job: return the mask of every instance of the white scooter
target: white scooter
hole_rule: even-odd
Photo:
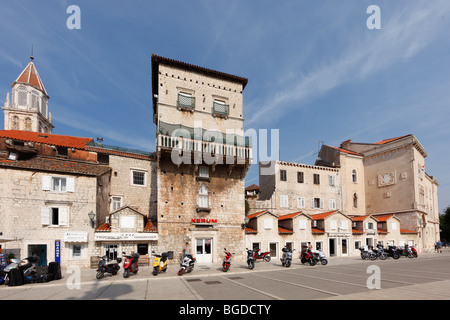
[[[319,250],[311,250],[314,255],[314,260],[318,263],[320,262],[322,265],[326,265],[328,262],[325,255],[323,251]]]
[[[183,253],[183,258],[180,264],[180,269],[178,272],[179,277],[185,273],[188,273],[192,271],[194,269],[194,265],[196,261],[196,258],[193,257],[189,254]]]

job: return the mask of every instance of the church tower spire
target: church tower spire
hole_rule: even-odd
[[[48,107],[48,103],[49,97],[33,61],[34,59],[33,54],[30,57],[30,62],[11,85],[12,89],[11,95],[7,93],[5,104],[3,108],[4,114],[4,130],[22,130],[47,133],[52,133],[54,126],[51,119],[51,114]]]

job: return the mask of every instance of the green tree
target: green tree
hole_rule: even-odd
[[[445,209],[443,214],[440,215],[439,214],[441,234],[440,232],[441,241],[449,242],[450,240],[450,206]]]

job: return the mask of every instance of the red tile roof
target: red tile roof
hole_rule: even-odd
[[[363,234],[363,231],[358,230],[356,229],[352,229],[352,233],[355,234]]]
[[[101,225],[94,231],[98,231],[107,232],[111,231],[111,227],[109,223],[105,223]]]
[[[313,219],[311,220],[320,220],[324,219],[333,214],[339,211],[337,210],[328,212],[316,214],[310,214],[311,218]]]
[[[381,215],[377,215],[372,217],[374,218],[379,222],[384,222],[388,220],[390,218],[394,216],[394,214],[385,214]]]
[[[269,211],[267,210],[263,210],[263,211],[255,213],[252,214],[247,216],[248,219],[250,219],[258,217],[261,215],[266,213],[267,212]]]
[[[347,149],[331,146],[330,146],[331,148],[339,150],[341,152],[354,155],[360,156],[364,156],[363,154],[352,151]]]
[[[0,167],[4,167],[27,170],[37,170],[49,172],[53,172],[71,174],[93,176],[100,176],[111,170],[111,168],[107,166],[95,163],[72,160],[38,156],[25,160],[16,160],[0,159]]]
[[[253,184],[245,188],[245,191],[248,191],[259,190],[259,186],[255,184]]]
[[[410,230],[404,229],[400,229],[400,233],[407,234],[416,234],[419,232]]]
[[[294,232],[291,230],[279,227],[278,228],[278,232],[281,234],[291,234]]]
[[[19,130],[0,130],[0,137],[17,140],[24,141],[30,141],[32,142],[58,146],[79,149],[84,149],[89,141],[94,140],[91,138],[77,137],[71,136],[43,133],[27,131]]]
[[[251,228],[247,227],[245,229],[245,233],[248,234],[256,234],[257,232],[258,231]]]
[[[29,84],[40,90],[48,97],[48,95],[42,82],[39,75],[33,62],[29,62],[28,64],[19,76],[12,85],[12,86],[16,83],[20,83]]]
[[[300,212],[292,213],[293,214],[288,214],[278,217],[278,220],[282,220],[291,219],[297,217],[297,216],[302,214],[301,210]]]
[[[312,233],[320,234],[324,234],[325,232],[326,231],[316,228],[313,227],[312,229],[311,227]]]
[[[144,232],[157,232],[157,228],[155,224],[151,221],[148,221],[144,229]]]
[[[394,141],[410,136],[412,135],[410,134],[404,136],[393,138],[387,139],[379,141],[374,143],[375,144],[379,145],[388,143]]]

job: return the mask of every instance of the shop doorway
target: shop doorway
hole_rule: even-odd
[[[32,256],[35,255],[39,257],[38,267],[39,266],[46,266],[47,264],[47,245],[38,244],[34,244],[32,245],[28,245],[28,256]]]
[[[344,238],[342,239],[341,240],[341,247],[342,255],[348,255],[348,239]]]
[[[330,238],[329,241],[329,255],[332,256],[336,256],[336,239],[334,238]]]
[[[211,238],[202,238],[200,239],[196,239],[196,256],[197,262],[202,263],[212,262],[212,252],[213,242]]]

